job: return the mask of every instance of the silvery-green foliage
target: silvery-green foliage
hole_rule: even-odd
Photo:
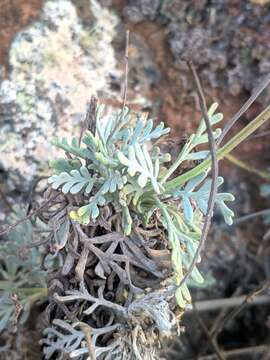
[[[154,160],[150,155],[146,145],[150,140],[159,138],[170,130],[161,123],[154,129],[152,119],[145,122],[139,117],[135,127],[129,123],[130,114],[128,109],[113,115],[105,120],[102,118],[103,106],[97,108],[96,134],[87,131],[82,141],[82,147],[74,137],[70,146],[67,139],[53,140],[54,144],[74,157],[65,161],[63,159],[51,161],[51,165],[57,172],[48,179],[53,189],[60,189],[64,193],[76,194],[81,193],[89,194],[89,203],[70,213],[71,218],[83,224],[87,224],[89,220],[99,217],[99,208],[112,200],[123,208],[123,221],[128,218],[126,204],[123,198],[127,196],[126,186],[129,190],[128,193],[135,197],[140,191],[151,184],[155,192],[159,194],[161,189],[158,179],[160,167],[160,163],[164,162],[164,156],[156,153]],[[60,171],[68,167],[70,171]],[[134,185],[134,177],[138,186]]]
[[[158,182],[159,168],[159,158],[157,157],[154,164],[150,156],[145,144],[141,147],[139,143],[135,143],[134,145],[130,145],[128,152],[128,156],[125,156],[120,150],[116,153],[121,164],[127,167],[128,174],[132,177],[139,173],[137,180],[138,184],[143,189],[146,185],[148,180],[150,180],[152,185],[155,192],[159,194],[160,190]]]
[[[179,284],[190,265],[196,251],[201,234],[203,218],[206,212],[211,186],[211,179],[207,178],[208,171],[199,173],[186,183],[170,191],[166,191],[167,180],[172,177],[175,171],[184,162],[192,160],[205,160],[209,155],[209,151],[198,149],[200,145],[208,143],[208,137],[204,120],[202,119],[195,134],[192,134],[182,148],[176,160],[170,164],[170,154],[161,154],[159,147],[150,143],[168,133],[169,129],[162,123],[154,128],[152,120],[146,120],[138,114],[135,123],[128,108],[111,115],[104,115],[104,106],[98,106],[96,114],[96,128],[95,133],[86,130],[81,144],[74,138],[69,146],[67,139],[53,142],[69,154],[68,160],[56,160],[51,164],[56,173],[49,178],[49,182],[54,189],[60,190],[64,193],[80,194],[83,202],[80,207],[71,211],[69,216],[74,220],[85,225],[99,217],[101,207],[107,204],[111,204],[122,212],[122,227],[125,234],[129,235],[133,229],[133,217],[140,217],[146,225],[155,211],[161,211],[161,222],[166,229],[171,249],[171,257],[174,272],[173,276],[175,283]],[[216,197],[215,201],[228,224],[232,223],[233,213],[225,203],[234,199],[231,194],[220,192]],[[182,308],[191,299],[187,286],[185,283],[177,292],[176,297],[178,303]],[[215,127],[223,118],[222,113],[215,113],[218,105],[214,103],[210,108],[208,112],[211,125]],[[192,272],[192,280],[198,283],[202,283],[203,279],[197,268]],[[222,129],[216,128],[212,131],[216,140],[220,134]],[[220,176],[217,181],[219,186],[224,182]]]
[[[54,353],[60,352],[62,353],[69,354],[73,351],[81,347],[81,342],[84,340],[85,336],[83,332],[72,327],[68,322],[58,319],[54,319],[53,322],[54,327],[45,329],[44,332],[44,336],[45,336],[43,340],[44,350],[45,359],[50,359]]]
[[[201,233],[199,226],[200,224],[200,215],[198,211],[194,214],[193,224],[186,224],[183,216],[180,215],[176,209],[171,208],[167,208],[160,204],[163,215],[163,223],[166,229],[167,229],[169,241],[172,248],[171,260],[174,270],[174,282],[179,285],[184,275],[184,270],[188,269],[196,252]],[[176,294],[177,303],[178,303],[180,307],[185,308],[185,304],[191,301],[191,296],[187,285],[186,283],[177,289]],[[203,278],[196,266],[190,276],[194,283],[199,284],[203,283]]]
[[[75,169],[71,170],[70,173],[66,172],[62,172],[58,175],[54,175],[50,177],[49,181],[52,185],[53,189],[56,189],[62,186],[62,192],[65,194],[69,193],[74,194],[78,193],[83,189],[88,194],[90,193],[93,187],[95,180],[90,174],[88,170],[85,166],[81,166],[79,170]]]
[[[78,139],[74,137],[73,137],[71,141],[71,144],[68,144],[68,140],[65,138],[60,139],[56,138],[57,139],[52,140],[52,144],[62,149],[66,152],[82,158],[85,159],[87,159],[90,154],[89,153],[87,150],[88,149],[82,149],[79,145]]]
[[[81,166],[81,162],[79,161],[64,158],[60,158],[55,160],[50,160],[50,166],[55,169],[55,171],[57,175],[63,172],[71,172],[71,171],[76,169]]]
[[[52,323],[54,327],[51,327],[44,330],[44,338],[42,342],[44,346],[44,351],[45,359],[50,359],[54,354],[59,353],[68,355],[72,359],[74,358],[79,359],[87,359],[89,354],[88,349],[85,338],[85,333],[80,329],[81,323],[76,323],[70,324],[66,321],[58,319],[54,319]],[[121,326],[120,324],[108,325],[105,328],[91,329],[93,346],[95,347],[95,353],[97,358],[102,355],[112,351],[119,345],[117,341],[113,342],[113,343],[106,347],[101,347],[96,345],[98,337],[103,335],[114,331]]]
[[[148,120],[146,126],[143,121],[138,117],[136,124],[136,126],[133,132],[130,142],[131,145],[135,145],[137,143],[142,144],[146,142],[146,141],[150,141],[159,138],[164,135],[168,133],[170,130],[169,128],[164,128],[164,124],[162,121],[153,131],[153,120],[151,119]]]
[[[181,198],[182,213],[179,208],[174,209],[161,203],[159,205],[163,213],[163,222],[168,232],[168,236],[172,249],[172,262],[174,269],[174,280],[176,284],[180,284],[183,277],[184,271],[188,270],[196,252],[201,235],[202,215],[206,214],[212,179],[206,179],[208,172],[202,172],[186,183],[183,188],[173,190],[172,194],[174,198]],[[166,184],[166,181],[183,162],[189,160],[203,160],[209,156],[209,151],[201,150],[197,151],[197,146],[208,142],[208,137],[204,120],[202,118],[196,133],[191,135],[180,152],[176,160],[171,166],[161,181],[162,184]],[[216,196],[215,202],[219,207],[227,223],[232,225],[233,212],[226,206],[225,201],[233,201],[234,197],[230,194],[226,193],[221,193]],[[190,294],[186,284],[176,290],[176,300],[181,307],[185,307],[185,304],[191,300]],[[211,126],[218,124],[222,120],[223,116],[219,113],[215,114],[218,105],[215,102],[210,108],[208,112]],[[191,280],[199,285],[204,280],[196,266],[191,275]],[[213,132],[215,140],[222,133],[218,127]],[[218,181],[218,187],[223,183],[223,179],[219,176]],[[195,189],[200,185],[200,189]]]
[[[10,231],[8,235],[8,239],[1,242],[0,249],[0,332],[8,328],[15,318],[15,305],[11,298],[11,294],[16,294],[19,301],[23,308],[18,321],[22,324],[27,320],[29,313],[31,304],[41,299],[46,291],[45,271],[40,270],[40,252],[35,248],[26,248],[33,238],[33,226],[29,219]],[[12,223],[17,220],[25,217],[25,210],[15,206],[14,213],[10,215],[9,220]]]
[[[82,326],[85,325],[87,330],[87,325],[83,323],[70,323],[56,318],[52,323],[53,327],[47,328],[44,332],[45,337],[43,340],[45,359],[49,359],[57,353],[69,355],[70,358],[83,359],[87,359],[89,354],[84,332],[82,330]],[[164,300],[161,293],[150,293],[143,298],[139,298],[133,302],[126,308],[114,303],[114,307],[121,311],[121,309],[134,318],[142,313],[153,320],[160,332],[169,333],[171,329],[176,323],[176,318],[170,309],[168,302]],[[121,340],[121,335],[125,336],[127,330],[123,324],[117,323],[112,324],[112,317],[105,326],[100,328],[91,328],[93,347],[94,345],[96,358],[106,359],[109,360],[113,358],[113,354],[121,351],[121,346],[125,345],[125,341]],[[98,306],[105,307],[109,305],[109,301],[103,298],[102,291],[99,291],[99,297],[95,298],[88,292],[85,286],[81,283],[80,291],[77,290],[67,291],[66,295],[57,297],[62,302],[75,302],[90,303],[88,308],[84,311],[85,316],[93,313]],[[98,338],[115,331],[118,331],[118,337],[108,345],[103,347],[98,345]],[[127,359],[122,354],[116,359]],[[136,357],[130,356],[130,359],[135,359]]]
[[[200,210],[205,215],[207,211],[208,201],[212,181],[211,179],[205,180],[207,176],[207,172],[204,172],[199,175],[188,182],[183,189],[175,191],[173,194],[174,198],[180,197],[182,200],[183,211],[185,219],[188,223],[192,223],[194,216],[194,211],[192,203],[195,203]],[[234,201],[234,196],[229,193],[218,193],[216,196],[215,201],[224,217],[225,222],[229,225],[231,225],[233,221],[232,218],[234,215],[233,211],[225,204],[225,201]],[[217,182],[218,187],[223,184],[224,180],[222,177],[218,177]],[[203,181],[205,182],[202,184]]]
[[[172,164],[167,173],[162,179],[161,183],[165,183],[167,180],[180,165],[185,161],[196,160],[198,161],[206,159],[210,155],[209,151],[203,150],[197,150],[198,146],[203,144],[208,143],[208,135],[206,131],[206,126],[203,118],[199,125],[196,133],[191,135],[183,147],[174,163]],[[212,127],[217,124],[223,119],[223,115],[220,113],[215,114],[216,108],[217,110],[218,104],[214,102],[209,109],[208,112],[209,120]],[[216,127],[215,131],[213,128],[213,135],[216,140],[221,134],[221,129]]]

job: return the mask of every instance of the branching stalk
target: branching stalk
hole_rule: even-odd
[[[234,156],[230,154],[226,155],[226,157],[227,161],[228,160],[232,163],[240,168],[245,170],[248,172],[255,174],[263,179],[267,181],[270,181],[270,173],[265,171],[260,170],[240,160]]]
[[[270,119],[270,104],[266,109],[259,114],[256,118],[247,125],[233,137],[222,147],[217,151],[218,160],[221,160],[254,132],[267,121]],[[169,181],[164,185],[166,190],[166,191],[170,191],[179,187],[202,172],[207,170],[211,164],[211,159],[209,158],[204,161],[198,165],[194,168],[179,176]]]
[[[211,187],[207,207],[207,211],[205,216],[205,220],[203,225],[201,237],[197,249],[189,267],[186,273],[178,286],[180,288],[188,279],[192,273],[200,256],[202,250],[203,250],[211,224],[217,191],[218,181],[218,171],[219,173],[218,163],[217,152],[215,140],[212,130],[210,121],[207,110],[205,97],[201,83],[199,77],[193,64],[190,60],[188,64],[194,78],[195,83],[197,91],[199,98],[200,105],[204,120],[207,131],[210,151],[211,158],[212,162],[211,161],[212,178]]]

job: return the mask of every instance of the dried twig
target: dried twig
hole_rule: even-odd
[[[269,136],[270,134],[270,130],[265,130],[267,131],[258,132],[260,133],[250,136],[247,140],[247,141],[255,139],[266,136]]]
[[[17,294],[15,293],[14,292],[11,296],[11,300],[12,300],[15,306],[15,312],[13,325],[14,327],[14,332],[18,331],[17,330],[17,326],[19,318],[23,309],[23,307],[18,298]]]
[[[235,165],[242,169],[246,170],[247,172],[255,174],[263,179],[267,181],[270,181],[270,175],[268,171],[264,171],[256,168],[257,167],[252,166],[230,154],[227,154],[225,158]]]
[[[259,346],[255,346],[237,349],[226,351],[223,352],[223,354],[226,358],[227,359],[231,357],[237,357],[238,360],[239,358],[239,356],[244,356],[253,355],[265,352],[268,348],[268,346],[266,345],[261,345]],[[198,360],[216,360],[217,357],[216,354],[213,354],[204,356],[198,358]],[[246,356],[245,359],[248,359]]]
[[[122,106],[122,110],[120,120],[120,122],[116,124],[114,128],[111,132],[109,136],[107,141],[109,141],[111,139],[118,128],[118,126],[121,126],[121,121],[124,114],[124,110],[126,105],[127,98],[128,80],[128,74],[129,54],[129,36],[130,32],[128,28],[126,31],[125,56],[125,66],[124,85],[124,89]]]
[[[270,213],[270,209],[269,208],[267,209],[261,210],[257,212],[252,213],[235,219],[233,225],[237,225],[238,224],[254,218],[260,216],[266,215]]]
[[[95,133],[96,121],[96,116],[97,100],[96,96],[92,95],[90,101],[87,105],[87,110],[85,118],[82,124],[80,133],[79,138],[79,144],[81,144],[82,137],[85,130],[87,129],[93,133]]]
[[[209,197],[207,210],[200,240],[197,249],[190,266],[187,270],[185,275],[178,286],[181,287],[187,280],[190,276],[195,267],[205,243],[211,224],[211,220],[214,208],[215,199],[217,191],[218,165],[218,161],[216,151],[216,146],[207,110],[206,102],[202,86],[200,80],[193,63],[189,60],[187,62],[190,69],[194,78],[195,83],[197,91],[199,97],[199,101],[201,109],[206,126],[212,162],[211,171],[212,169],[212,180],[210,193]]]
[[[3,200],[3,201],[7,207],[10,211],[13,211],[12,205],[11,204],[7,198],[3,190],[1,184],[0,186],[0,196]]]
[[[219,325],[220,321],[224,318],[228,311],[228,309],[224,303],[222,304],[222,308],[219,312],[217,316],[211,325],[211,326],[209,329],[210,336],[212,337],[216,329]],[[223,300],[230,300],[234,298],[236,298],[237,300],[239,294],[240,288],[237,288],[230,299],[220,299]],[[207,349],[209,344],[207,343],[205,343],[201,351],[201,355],[205,354],[206,349]],[[238,303],[234,306],[240,306],[238,305],[242,302]],[[233,300],[232,303],[234,302]],[[197,308],[198,310],[198,307]]]
[[[85,335],[86,340],[88,349],[89,350],[90,360],[96,360],[95,350],[94,347],[92,339],[92,328],[88,325],[86,323],[80,322],[78,323],[81,329]]]
[[[122,106],[122,110],[123,112],[126,105],[127,98],[128,80],[128,70],[129,52],[129,35],[130,33],[128,29],[126,32],[126,38],[125,55],[125,74],[124,89],[123,102]]]
[[[270,73],[263,81],[254,91],[252,95],[247,101],[240,109],[231,119],[224,127],[222,132],[220,136],[217,141],[217,146],[219,146],[226,135],[236,122],[246,111],[253,103],[267,86],[270,82]]]
[[[219,309],[227,309],[240,306],[246,300],[247,296],[233,296],[235,297],[228,298],[224,298],[211,300],[197,301],[195,302],[196,308],[198,312],[209,312],[216,311]],[[258,305],[269,304],[270,302],[270,296],[268,295],[259,295],[261,296],[256,296],[252,302],[247,303],[247,305],[254,305],[252,306]],[[188,308],[187,310],[186,308],[186,313],[190,313],[194,310],[192,308]]]
[[[195,303],[193,303],[193,307],[195,314],[202,329],[206,335],[211,344],[212,347],[216,354],[216,357],[220,360],[225,360],[225,359],[219,348],[217,341],[211,335],[209,331],[203,321],[198,311],[197,310]]]
[[[250,294],[248,294],[239,306],[233,310],[223,318],[219,325],[211,335],[212,338],[216,337],[218,333],[222,330],[227,322],[231,320],[241,312],[249,303],[253,302],[256,296],[267,289],[270,285],[270,282],[266,282],[266,283],[252,291]]]
[[[10,225],[5,229],[0,232],[0,236],[7,234],[13,229],[20,224],[28,220],[32,217],[36,215],[43,209],[48,205],[54,200],[61,195],[59,193],[57,194],[51,198],[42,203],[37,209],[32,211],[25,217]]]

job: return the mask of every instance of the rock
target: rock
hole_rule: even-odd
[[[16,99],[16,88],[15,84],[8,80],[3,80],[1,84],[0,91],[0,104],[9,104],[15,101]]]
[[[86,104],[92,94],[111,97],[114,90],[111,89],[111,74],[116,78],[120,76],[112,44],[118,19],[114,13],[100,5],[98,1],[93,0],[88,2],[92,18],[91,22],[83,23],[78,16],[74,5],[70,0],[46,1],[38,21],[18,34],[14,39],[10,49],[9,58],[11,70],[8,79],[2,81],[0,76],[0,145],[1,152],[0,166],[8,175],[8,183],[10,187],[25,191],[36,174],[46,171],[48,159],[55,156],[57,151],[54,147],[50,145],[50,140],[55,136],[71,136],[79,132],[78,126],[84,115]]]
[[[128,0],[126,5],[124,7],[124,15],[129,18],[130,21],[134,23],[138,23],[146,19],[154,20],[157,14],[158,9],[160,5],[160,0]]]
[[[138,23],[147,20],[153,20],[165,30],[170,48],[175,60],[175,65],[179,70],[184,93],[188,94],[192,89],[193,84],[190,80],[190,75],[185,63],[180,59],[184,56],[189,56],[197,67],[204,83],[213,88],[221,89],[224,96],[230,94],[234,96],[240,94],[252,93],[258,84],[269,73],[270,65],[269,39],[270,29],[270,23],[269,6],[266,1],[215,1],[211,2],[194,0],[181,0],[159,1],[137,0],[128,2],[123,8],[123,13],[130,22]],[[258,101],[267,106],[270,100],[270,88],[268,87]]]

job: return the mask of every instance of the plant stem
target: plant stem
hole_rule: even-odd
[[[265,180],[270,181],[270,173],[265,171],[262,171],[240,160],[232,155],[228,155],[230,154],[226,155],[226,159],[227,159],[234,164],[241,168],[262,178]]]
[[[33,304],[40,300],[46,300],[46,299],[48,296],[48,292],[47,288],[40,288],[40,291],[30,296],[29,296],[28,300],[30,304]]]
[[[217,156],[219,160],[223,159],[229,153],[267,121],[270,119],[270,105],[252,121],[247,125],[233,137],[222,147],[217,151]],[[211,165],[211,160],[212,159],[208,158],[194,168],[179,176],[169,181],[165,185],[165,190],[170,191],[182,185],[192,178],[198,175],[202,172],[208,170]]]
[[[33,296],[38,295],[38,297],[44,297],[48,296],[48,293],[47,288],[39,287],[28,288],[26,287],[13,287],[10,281],[0,281],[0,289],[1,291],[12,292],[22,295],[27,296]]]
[[[191,151],[191,146],[193,138],[194,137],[191,137],[188,143],[186,143],[182,150],[175,161],[172,165],[168,170],[165,175],[160,182],[160,184],[164,184],[167,180],[181,164],[185,158],[187,154]]]
[[[178,286],[178,290],[188,280],[192,273],[198,261],[201,254],[202,249],[204,248],[208,233],[211,225],[211,221],[213,214],[218,184],[218,178],[219,170],[217,152],[217,148],[214,135],[213,134],[210,119],[208,115],[206,102],[204,93],[202,85],[196,70],[192,62],[189,59],[188,64],[189,68],[193,76],[197,92],[199,99],[200,107],[203,117],[208,137],[210,156],[211,161],[210,166],[212,175],[212,179],[210,191],[207,206],[207,210],[205,215],[205,219],[203,224],[201,236],[196,250],[193,258],[184,276],[181,280],[180,284]],[[221,355],[219,359],[224,359]]]
[[[234,221],[233,225],[238,225],[238,224],[243,222],[254,218],[260,216],[266,215],[270,213],[270,209],[269,208],[267,209],[261,210],[257,212],[252,213],[247,215],[242,216],[238,218],[234,219]]]

